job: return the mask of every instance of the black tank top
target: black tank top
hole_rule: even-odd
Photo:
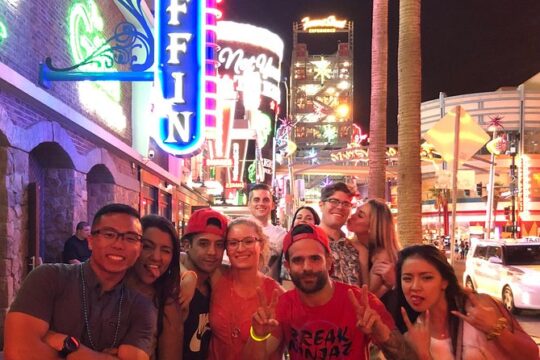
[[[211,334],[209,322],[210,295],[207,297],[202,294],[197,288],[189,307],[189,314],[184,324],[183,355],[183,359],[188,360],[204,360],[207,358]]]

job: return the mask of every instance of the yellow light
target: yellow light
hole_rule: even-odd
[[[349,106],[346,104],[340,104],[337,109],[337,113],[339,117],[343,118],[347,116],[349,113]]]
[[[331,95],[335,93],[335,88],[331,87],[330,87],[326,89],[326,93],[327,93]]]
[[[338,89],[342,90],[346,90],[349,89],[350,85],[350,83],[348,81],[344,80],[342,81],[337,85]]]
[[[313,20],[308,17],[303,18],[302,21],[303,26],[303,30],[306,31],[310,29],[335,29],[344,29],[347,24],[347,20],[339,20],[334,16],[332,15],[324,19],[313,19]]]

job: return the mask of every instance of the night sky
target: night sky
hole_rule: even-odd
[[[423,74],[422,101],[437,99],[441,90],[449,96],[495,90],[500,87],[519,85],[540,71],[540,0],[424,0],[422,7],[422,48]],[[290,65],[292,38],[292,23],[306,16],[313,18],[335,15],[339,18],[354,21],[355,79],[355,122],[367,130],[369,122],[371,43],[371,22],[372,2],[364,0],[223,0],[221,7],[226,20],[244,22],[267,28],[281,36],[285,43],[283,70],[284,76],[288,76]],[[389,0],[389,13],[388,144],[397,144],[396,116],[397,112],[397,50],[399,1]]]

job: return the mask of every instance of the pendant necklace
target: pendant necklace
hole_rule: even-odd
[[[237,318],[237,312],[233,309],[232,308],[231,315],[231,326],[232,332],[231,330],[231,335],[233,339],[239,338],[240,334],[240,329],[238,326],[236,316]],[[231,298],[231,304],[234,304],[237,296],[235,296],[234,283],[232,276],[231,277],[231,294],[230,292]]]
[[[89,324],[88,313],[89,313],[87,300],[86,289],[86,284],[84,275],[83,271],[83,267],[81,264],[80,269],[80,273],[82,281],[82,293],[83,311],[85,326],[89,341],[92,349],[97,350],[93,340]],[[121,288],[118,311],[117,321],[114,338],[112,343],[109,348],[117,348],[117,343],[120,324],[121,314],[122,305],[124,296],[124,285],[122,285]]]

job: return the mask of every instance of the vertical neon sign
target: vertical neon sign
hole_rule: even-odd
[[[181,156],[191,154],[199,149],[204,139],[204,133],[206,118],[206,82],[207,62],[212,59],[214,51],[207,50],[207,17],[212,17],[212,12],[207,13],[207,6],[206,1],[185,0],[169,0],[167,1],[158,1],[156,12],[156,69],[154,79],[156,87],[159,91],[162,99],[157,108],[157,122],[155,140],[162,149],[172,154]]]

